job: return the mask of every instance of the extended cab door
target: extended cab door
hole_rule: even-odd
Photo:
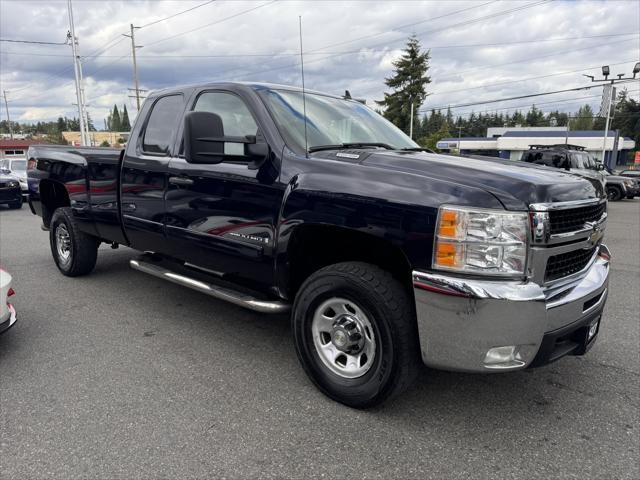
[[[223,274],[261,289],[273,284],[274,270],[273,256],[275,230],[284,189],[277,182],[276,175],[267,173],[264,168],[250,169],[251,159],[243,157],[240,149],[239,156],[226,157],[222,163],[212,164],[189,164],[184,157],[173,157],[169,164],[169,183],[166,198],[166,232],[174,251],[173,256],[197,266]],[[222,119],[225,136],[243,137],[249,135],[261,136],[260,126],[246,102],[237,94],[224,90],[202,91],[192,102],[193,110],[215,113]],[[237,144],[225,144],[225,148],[242,146]]]
[[[138,250],[148,250],[160,253],[169,253],[164,231],[165,195],[167,188],[167,173],[169,163],[174,154],[175,140],[185,108],[185,97],[181,93],[158,97],[151,101],[150,108],[146,104],[141,112],[124,157],[121,178],[121,208],[124,231],[132,247]]]

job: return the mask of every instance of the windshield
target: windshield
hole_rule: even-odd
[[[11,161],[11,170],[16,171],[26,171],[26,160],[15,160]]]
[[[596,170],[596,165],[595,163],[588,154],[581,152],[572,152],[572,168],[583,169],[591,169]]]
[[[352,143],[373,143],[386,144],[396,149],[420,147],[400,130],[380,115],[359,102],[315,94],[306,94],[307,135],[309,148],[327,145],[336,145]],[[267,90],[262,94],[286,142],[294,149],[304,152],[305,144],[304,106],[301,92],[282,90]]]

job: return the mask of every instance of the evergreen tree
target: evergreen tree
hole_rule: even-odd
[[[114,104],[114,107],[111,116],[111,120],[110,131],[120,132],[122,128],[120,113],[119,113],[117,105]]]
[[[127,132],[131,130],[131,126],[130,123],[127,109],[126,105],[127,104],[123,105],[123,110],[121,122],[121,130],[117,130],[119,131],[123,131]]]
[[[420,143],[421,145],[434,151],[437,151],[436,143],[441,140],[441,139],[451,137],[449,126],[445,120],[438,130],[422,141]]]
[[[410,36],[403,54],[399,59],[393,62],[395,69],[393,76],[385,79],[385,84],[393,90],[391,93],[384,93],[384,100],[375,102],[385,107],[384,116],[406,133],[409,133],[411,120],[411,106],[413,102],[414,120],[414,128],[418,111],[427,96],[426,87],[431,81],[430,77],[426,75],[429,68],[430,51],[422,52],[419,40],[414,36]]]
[[[93,123],[93,121],[89,113],[87,111],[87,120],[88,126],[87,124],[88,131],[97,131]]]
[[[67,128],[66,118],[60,117],[57,120],[57,131],[60,132],[65,131]]]
[[[525,118],[527,126],[545,126],[545,122],[544,113],[535,107],[533,104],[532,107],[527,113]]]
[[[569,124],[572,131],[579,130],[589,130],[593,129],[594,125],[594,118],[593,111],[588,104],[581,107],[580,108],[575,116],[570,120]]]

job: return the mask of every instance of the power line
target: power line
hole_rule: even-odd
[[[449,108],[453,109],[458,108],[480,105],[488,104],[527,98],[532,98],[549,95],[560,93],[571,92],[591,89],[601,87],[601,85],[587,85],[589,86],[578,87],[547,92],[509,97],[495,99],[484,101],[466,103],[454,105],[447,105],[424,108],[420,109],[419,112],[423,112],[433,110],[441,110]],[[634,80],[630,80],[629,82],[622,82],[625,83],[629,83]]]
[[[580,100],[596,98],[601,98],[600,94],[597,95],[592,95],[551,101],[545,102],[522,104],[514,106],[483,110],[481,111],[476,111],[472,110],[463,112],[459,112],[455,115],[460,116],[468,115],[474,113],[478,114],[481,113],[492,113],[500,111],[515,110],[530,107],[534,105],[537,107],[543,105],[560,105],[576,103],[583,103],[575,100]],[[625,90],[629,93],[637,93],[640,89],[636,89],[634,90]]]
[[[543,0],[537,2],[531,3],[507,10],[503,10],[492,14],[437,28],[421,32],[415,34],[416,36],[448,30],[456,27],[463,26],[484,21],[484,20],[530,8],[553,1],[554,0]],[[244,73],[243,76],[266,73],[279,70],[299,67],[299,61],[294,64],[284,65],[266,70],[262,69]],[[321,58],[308,61],[306,63],[312,63],[348,54],[354,52],[339,52],[334,54],[330,54]],[[371,45],[368,47],[374,47],[382,45],[388,46],[391,43],[396,43],[407,39],[403,37],[395,40]],[[242,70],[241,68],[232,70],[231,72]],[[312,51],[317,51],[323,49],[321,48]],[[224,73],[227,75],[230,71],[228,71]],[[266,65],[264,63],[259,65]]]
[[[188,12],[189,12],[212,3],[217,0],[210,0],[203,3],[180,12],[174,14],[164,18],[148,23],[138,27],[136,28],[143,28],[160,23]]]
[[[66,42],[55,42],[33,41],[23,40],[11,39],[0,39],[0,42],[18,43],[27,44],[49,45],[54,45],[58,46],[63,45],[68,45],[68,43]]]
[[[501,16],[531,8],[554,1],[555,0],[543,0],[523,5],[510,9],[504,10],[480,17],[470,19],[457,23],[415,33],[415,36],[419,36],[444,31],[455,27],[468,25],[484,21],[485,20]],[[389,41],[386,41],[371,45],[368,47],[384,46],[388,45]],[[396,43],[401,41],[405,41],[406,37],[403,33],[403,37],[391,41],[391,43]],[[322,47],[312,51],[322,50]]]
[[[578,40],[627,36],[631,35],[636,36],[635,32],[629,33],[573,37],[532,39],[532,40],[503,43],[490,43],[468,44],[446,45],[429,45],[428,50],[441,49],[473,48],[498,46],[505,47],[509,47],[513,45]],[[257,53],[253,54],[239,53],[213,54],[190,55],[174,54],[155,54],[139,55],[138,58],[227,58],[250,57],[269,57],[286,56],[297,57],[300,53],[290,52],[274,52],[272,53]],[[69,55],[58,54],[6,51],[0,51],[0,54],[27,56],[60,57],[66,57]],[[305,56],[314,55],[331,55],[335,54],[345,55],[362,53],[366,46],[356,50],[331,52],[324,52],[316,51],[304,52]],[[615,44],[635,40],[633,39],[628,39],[618,42],[613,42],[597,45],[595,47]],[[387,48],[375,50],[366,48],[368,52],[388,52]],[[82,57],[84,58],[95,57],[97,50],[92,53]],[[104,58],[111,58],[116,57],[119,55],[98,55]],[[562,53],[581,50],[581,49],[574,49],[563,52],[559,52],[552,55],[558,55]],[[509,65],[510,63],[492,65],[482,68],[489,68],[493,66],[498,66]],[[123,41],[121,37],[116,37],[119,41]],[[594,46],[589,46],[584,49],[594,48]],[[526,58],[520,62],[528,61]]]
[[[474,72],[491,68],[501,67],[511,65],[547,58],[585,50],[592,50],[598,48],[634,41],[634,39],[628,39],[619,41],[606,43],[600,43],[596,45],[591,45],[584,47],[561,51],[541,56],[524,58],[524,59],[514,61],[500,64],[495,64],[487,65],[466,70],[458,71],[454,72],[458,75]]]
[[[539,79],[565,75],[582,72],[591,69],[600,68],[600,64],[595,66],[583,67],[576,70],[555,73],[532,77],[489,84],[485,84],[478,86],[452,90],[447,90],[433,93],[428,96],[433,96],[451,93],[465,92],[470,90],[483,89],[488,87],[499,86]],[[609,66],[617,66],[636,61],[632,59],[627,61],[611,64]]]
[[[488,2],[454,11],[438,16],[418,21],[413,23],[396,26],[386,31],[354,38],[352,39],[327,45],[304,53],[308,54],[312,52],[317,52],[324,49],[347,44],[360,40],[371,38],[383,35],[395,30],[400,30],[427,22],[444,18],[488,5],[496,2],[500,0],[493,0]]]
[[[175,34],[147,44],[147,47],[149,47],[165,41],[197,31],[210,26],[218,24],[230,19],[235,18],[242,15],[256,10],[267,6],[272,4],[277,0],[271,0],[267,2],[262,4],[242,11],[230,16],[221,19],[177,34]]]

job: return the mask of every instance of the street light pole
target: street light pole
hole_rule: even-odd
[[[606,164],[606,145],[610,121],[612,104],[615,100],[616,89],[614,87],[615,83],[624,82],[635,79],[640,72],[640,62],[637,62],[634,66],[632,72],[633,76],[629,77],[624,74],[617,74],[617,79],[615,78],[609,79],[610,72],[610,68],[608,65],[602,66],[602,74],[604,78],[600,79],[595,79],[595,77],[591,75],[582,75],[591,79],[592,82],[604,82],[610,84],[610,89],[608,97],[606,100],[607,105],[606,108],[606,118],[602,154],[602,160],[603,164]]]
[[[610,119],[612,100],[615,93],[615,89],[613,85],[613,79],[610,85],[610,90],[608,96],[606,110],[606,117],[604,137],[603,141],[602,156],[602,160],[603,164],[606,164],[606,148]]]

